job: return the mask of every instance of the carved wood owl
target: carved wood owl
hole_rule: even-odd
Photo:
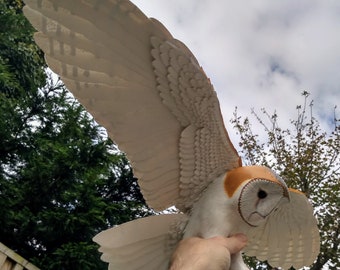
[[[208,237],[219,235],[229,236],[236,233],[245,233],[249,241],[244,253],[268,261],[272,266],[287,268],[291,266],[298,268],[313,263],[319,251],[319,233],[311,205],[301,192],[288,188],[282,179],[268,168],[259,166],[242,166],[240,158],[230,141],[224,126],[217,97],[212,85],[190,50],[182,43],[174,38],[160,22],[146,17],[137,7],[127,0],[26,0],[25,15],[36,29],[35,40],[44,52],[49,67],[61,77],[65,84],[100,124],[106,127],[109,134],[127,154],[139,179],[139,185],[148,205],[156,210],[162,210],[174,205],[180,210],[179,214],[158,215],[133,221],[100,233],[93,239],[100,244],[103,260],[109,262],[109,269],[145,269],[152,270],[167,269],[172,251],[181,238],[193,236]],[[238,253],[233,259],[232,269],[247,269]]]

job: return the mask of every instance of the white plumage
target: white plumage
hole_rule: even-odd
[[[244,232],[250,240],[245,250],[246,254],[255,256],[275,266],[290,267],[301,267],[312,263],[319,251],[319,234],[311,206],[303,194],[287,188],[281,179],[265,167],[241,167],[240,159],[229,139],[224,126],[217,97],[209,80],[188,48],[175,38],[156,20],[148,18],[128,0],[26,0],[25,15],[38,31],[35,35],[36,42],[43,49],[49,66],[60,75],[65,84],[100,124],[107,128],[109,134],[127,154],[139,179],[139,184],[148,205],[158,211],[174,205],[184,214],[162,215],[137,220],[100,233],[93,239],[101,245],[102,258],[109,263],[109,269],[167,269],[169,258],[178,241],[183,237],[197,236],[206,237]],[[240,255],[233,257],[232,269],[245,269]]]

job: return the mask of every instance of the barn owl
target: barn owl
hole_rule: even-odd
[[[109,134],[127,154],[131,162],[145,200],[149,206],[159,212],[173,205],[180,211],[175,214],[162,214],[135,220],[99,233],[94,239],[100,246],[103,260],[109,263],[109,269],[137,269],[160,270],[168,268],[169,259],[178,241],[183,238],[197,236],[206,238],[218,235],[228,236],[238,233],[245,233],[249,239],[243,253],[268,261],[273,267],[298,268],[313,263],[319,251],[319,234],[312,208],[305,195],[298,191],[288,188],[282,179],[268,168],[259,166],[242,166],[240,158],[232,144],[223,123],[218,100],[212,85],[190,50],[182,43],[174,38],[161,23],[154,19],[148,18],[133,4],[127,0],[25,0],[24,14],[38,31],[35,35],[36,42],[44,52],[49,67],[61,77],[65,84],[100,124],[106,127]],[[247,269],[239,253],[232,258],[231,269]]]

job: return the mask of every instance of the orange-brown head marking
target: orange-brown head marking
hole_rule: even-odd
[[[300,194],[305,196],[307,195],[303,192],[302,191],[291,188],[289,188],[289,191],[292,192]]]
[[[232,170],[227,173],[224,180],[224,187],[225,191],[230,198],[238,188],[244,181],[257,178],[264,179],[266,180],[275,182],[281,185],[283,185],[284,184],[282,180],[280,181],[275,173],[268,168],[263,166],[246,166],[242,167],[239,167]]]

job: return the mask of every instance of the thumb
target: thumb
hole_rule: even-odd
[[[247,237],[243,234],[236,234],[227,238],[225,237],[217,237],[215,238],[219,238],[215,240],[220,242],[220,244],[221,244],[229,250],[230,254],[234,254],[239,252],[246,246],[247,242]]]

